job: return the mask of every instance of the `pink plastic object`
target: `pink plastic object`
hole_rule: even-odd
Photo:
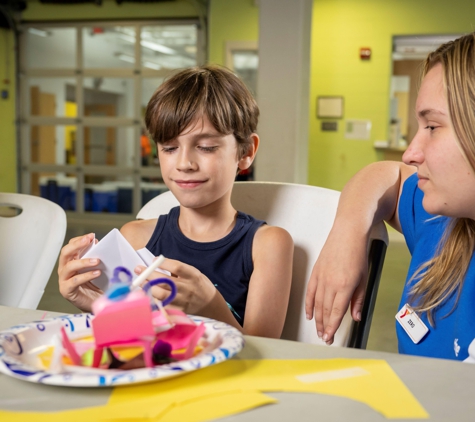
[[[152,322],[152,312],[149,299],[142,291],[135,291],[128,295],[126,299],[115,302],[102,297],[108,302],[107,305],[99,303],[95,307],[97,300],[93,305],[93,309],[102,308],[95,316],[92,322],[92,327],[95,340],[97,347],[106,347],[113,344],[136,341],[144,337],[154,337],[155,334]]]
[[[63,326],[60,330],[62,339],[62,344],[64,348],[67,352],[71,360],[74,364],[78,366],[82,366],[82,363],[81,358],[77,352],[74,346],[69,339]]]
[[[179,357],[187,358],[191,357],[198,342],[205,330],[204,324],[196,325],[184,312],[174,309],[167,309],[167,313],[171,322],[174,326],[168,330],[158,333],[156,338],[162,340],[171,344],[173,350],[185,349],[184,355]],[[155,315],[154,317],[155,321],[161,320]],[[155,314],[159,312],[161,311],[156,311]]]

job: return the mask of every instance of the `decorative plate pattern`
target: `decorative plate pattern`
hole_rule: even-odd
[[[204,317],[190,316],[191,319],[197,323],[203,322],[206,328],[205,332],[209,341],[214,345],[209,350],[205,349],[193,358],[151,368],[143,368],[131,370],[110,370],[84,367],[68,366],[65,372],[55,373],[42,369],[37,356],[41,351],[54,344],[60,331],[61,326],[64,326],[67,333],[86,335],[91,334],[90,320],[94,317],[90,314],[78,314],[57,317],[14,326],[8,329],[0,332],[0,372],[16,378],[32,382],[55,385],[82,387],[102,387],[124,385],[148,382],[170,378],[225,361],[238,353],[244,347],[244,338],[238,330],[224,323]]]

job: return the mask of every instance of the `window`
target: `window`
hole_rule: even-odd
[[[197,21],[193,20],[176,21],[96,22],[75,25],[65,24],[24,24],[20,37],[20,118],[21,184],[22,192],[43,196],[56,202],[69,212],[99,212],[136,214],[143,204],[153,196],[166,189],[161,178],[155,147],[145,134],[143,120],[145,108],[154,91],[173,70],[202,63],[200,42],[202,38]]]

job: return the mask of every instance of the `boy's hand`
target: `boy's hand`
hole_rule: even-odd
[[[100,275],[100,271],[93,268],[101,262],[97,259],[79,259],[83,251],[90,245],[94,238],[94,234],[88,234],[71,239],[67,245],[62,248],[59,259],[58,273],[59,279],[59,288],[61,295],[81,310],[90,312],[92,303],[94,300],[103,294],[102,290],[90,282]],[[91,268],[91,271],[79,274],[78,271]]]
[[[157,273],[152,274],[148,279],[151,280],[161,277],[165,277],[170,279],[176,284],[177,290],[177,294],[172,303],[173,306],[189,314],[197,314],[201,315],[203,310],[214,298],[217,292],[216,288],[207,277],[194,267],[183,263],[180,261],[170,259],[166,259],[160,266],[161,269],[169,271],[173,276],[160,275]],[[151,291],[153,296],[162,301],[170,294],[169,286],[163,285],[157,285],[152,287]],[[135,267],[135,274],[139,274],[146,268],[142,266]]]

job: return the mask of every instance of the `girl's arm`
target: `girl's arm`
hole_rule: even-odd
[[[294,247],[292,239],[288,232],[281,228],[270,226],[262,226],[255,234],[252,251],[254,268],[250,281],[243,328],[245,334],[265,337],[280,338],[284,324],[289,300],[292,275],[292,267]]]
[[[348,183],[342,191],[334,224],[326,242],[313,269],[307,289],[306,302],[306,313],[309,320],[314,315],[318,336],[331,345],[333,337],[341,322],[351,301],[353,320],[360,321],[367,276],[367,246],[371,229],[373,225],[384,220],[401,232],[398,214],[399,199],[404,181],[417,170],[400,162],[378,162],[368,166],[355,175]]]

